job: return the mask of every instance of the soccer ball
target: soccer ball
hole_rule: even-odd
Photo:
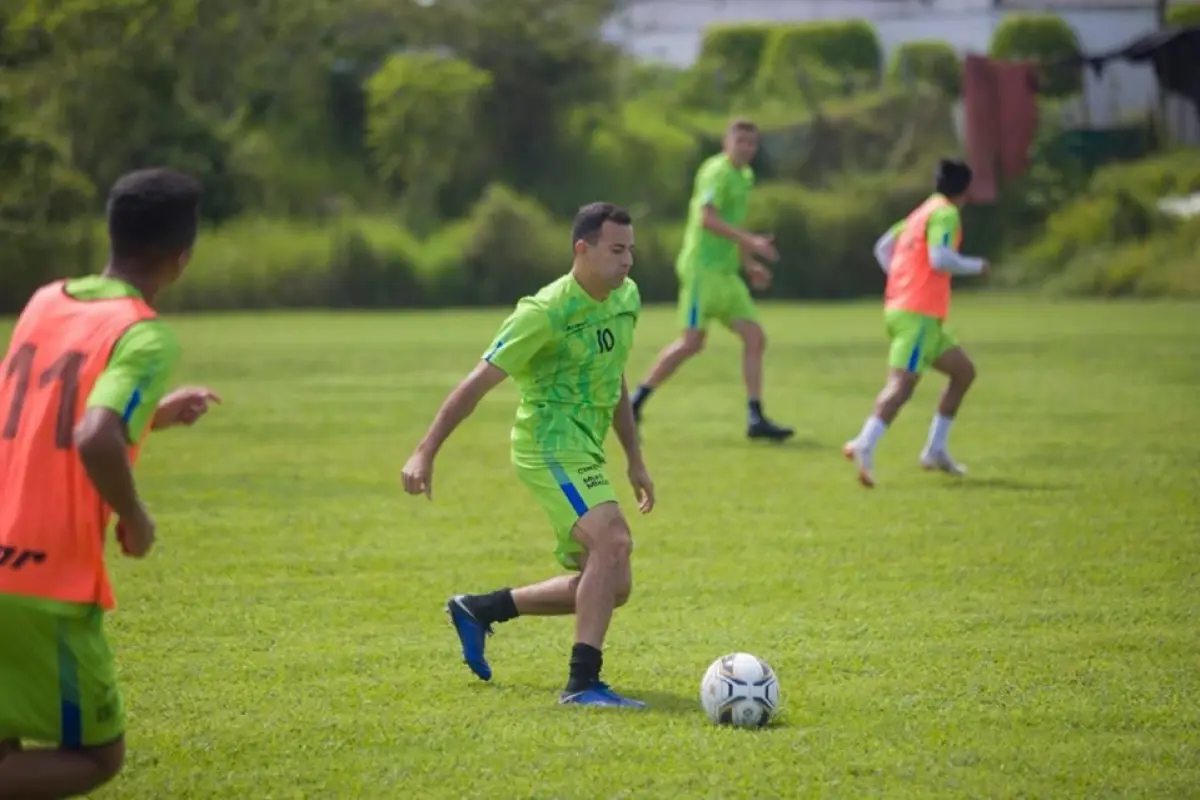
[[[733,653],[721,657],[712,663],[704,675],[701,685],[701,703],[710,720],[715,724],[739,727],[763,727],[772,719],[779,707],[780,693],[778,680],[772,668],[762,659],[746,653]]]

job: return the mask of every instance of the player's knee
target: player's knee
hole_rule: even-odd
[[[616,520],[609,524],[596,539],[594,546],[589,554],[589,563],[596,559],[603,568],[627,572],[631,559],[633,545],[629,529],[623,520]]]
[[[910,400],[914,393],[917,381],[914,375],[904,374],[902,375],[894,375],[885,391],[886,399],[892,402],[900,404],[905,404]]]
[[[964,358],[955,380],[963,389],[967,388],[975,381],[977,373],[974,363],[968,358]]]
[[[706,338],[704,332],[696,329],[692,329],[685,332],[680,341],[679,349],[685,356],[690,357],[697,355],[704,350]]]
[[[123,769],[125,758],[125,745],[123,736],[112,743],[83,750],[95,767],[94,776],[95,784],[93,788],[97,788],[112,781]]]
[[[761,354],[765,351],[767,342],[765,333],[759,325],[755,324],[751,324],[742,327],[740,332],[744,347],[748,353],[757,354]]]

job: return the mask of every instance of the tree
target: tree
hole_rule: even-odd
[[[390,182],[404,184],[407,220],[416,232],[427,232],[434,220],[437,192],[452,176],[456,158],[476,139],[474,123],[481,94],[491,85],[491,76],[466,61],[440,52],[424,51],[394,54],[372,75],[367,84],[368,106],[368,143],[382,178]]]

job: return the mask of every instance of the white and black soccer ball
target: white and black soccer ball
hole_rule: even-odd
[[[701,685],[701,703],[710,720],[715,724],[739,727],[763,727],[770,721],[779,709],[780,699],[779,682],[772,668],[762,659],[746,653],[733,653],[721,657],[712,663],[704,675]]]

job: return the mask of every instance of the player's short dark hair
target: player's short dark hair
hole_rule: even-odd
[[[575,216],[572,229],[572,243],[582,240],[594,245],[597,241],[601,229],[606,222],[610,222],[624,226],[632,225],[632,217],[627,210],[615,204],[602,202],[595,202],[581,207]]]
[[[758,133],[759,129],[756,123],[746,118],[736,118],[730,122],[726,132],[728,134],[732,134],[741,132]]]
[[[190,176],[170,169],[154,168],[135,171],[121,176],[111,189],[107,201],[108,230],[113,258],[151,266],[164,259],[173,257],[193,247],[198,231],[198,210],[202,192],[199,182]]]
[[[966,193],[970,186],[973,178],[973,173],[969,165],[962,160],[948,159],[942,159],[939,163],[935,177],[935,185],[936,191],[948,197],[957,197]]]

